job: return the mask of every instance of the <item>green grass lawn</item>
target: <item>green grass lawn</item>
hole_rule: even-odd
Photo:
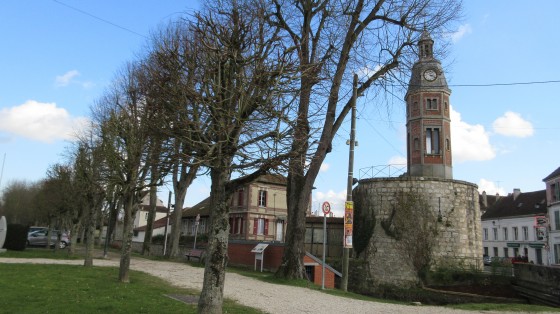
[[[118,282],[118,268],[112,267],[87,267],[71,265],[23,264],[0,264],[0,313],[197,313],[197,304],[187,304],[168,297],[168,295],[190,296],[196,301],[200,291],[183,289],[172,286],[161,279],[142,272],[134,271],[130,273],[131,282],[126,284]],[[0,259],[5,257],[28,258],[64,258],[65,252],[59,252],[55,254],[50,250],[38,249],[19,252],[10,251],[0,254]],[[261,313],[260,311],[240,305],[227,299],[224,303],[224,313]]]
[[[171,286],[161,279],[136,271],[131,271],[131,282],[127,284],[117,282],[119,268],[109,267],[100,267],[86,268],[82,266],[21,264],[0,264],[0,313],[94,313],[98,312],[109,313],[196,313],[196,305],[182,303],[166,296],[169,295],[178,295],[198,297],[199,291],[182,289]],[[271,283],[305,287],[338,296],[376,302],[397,303],[401,302],[374,298],[336,289],[321,290],[319,286],[314,285],[305,280],[287,280],[275,278],[273,273],[253,271],[249,269],[229,267],[228,271]],[[560,312],[557,308],[524,304],[462,304],[449,307],[473,311],[542,312]],[[21,252],[10,251],[0,254],[0,259],[4,257],[27,258],[47,258],[66,259],[84,258],[79,255],[69,257],[66,250],[54,250],[40,249],[27,249]],[[224,303],[224,313],[262,313],[257,310],[240,305],[226,299]],[[201,263],[192,263],[193,266],[203,267]]]

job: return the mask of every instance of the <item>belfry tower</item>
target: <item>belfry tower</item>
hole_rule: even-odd
[[[418,43],[418,49],[419,59],[413,66],[407,93],[405,97],[407,109],[407,159],[408,175],[416,177],[432,177],[448,179],[452,179],[452,165],[449,98],[451,91],[448,87],[441,64],[433,55],[433,41],[428,32],[424,30]]]

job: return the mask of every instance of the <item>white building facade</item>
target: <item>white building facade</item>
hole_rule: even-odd
[[[546,228],[545,224],[547,212],[545,190],[532,192],[522,193],[519,189],[515,189],[513,193],[503,197],[498,197],[495,203],[490,205],[481,218],[483,249],[483,254],[493,257],[503,257],[507,258],[526,257],[528,262],[532,262],[541,265],[550,265],[552,255],[548,249]]]
[[[543,179],[546,185],[546,193],[548,209],[548,215],[547,220],[548,224],[547,229],[548,233],[547,236],[548,240],[547,247],[550,251],[550,264],[553,265],[560,266],[560,167]]]

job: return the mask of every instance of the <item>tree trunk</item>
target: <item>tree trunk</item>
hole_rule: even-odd
[[[105,243],[104,254],[104,258],[108,257],[107,256],[108,251],[108,247],[111,243],[113,236],[120,206],[120,202],[118,201],[112,201],[111,204],[109,216],[109,220],[107,228]]]
[[[130,259],[132,243],[133,231],[133,224],[135,217],[136,213],[134,201],[134,196],[127,196],[125,203],[125,212],[124,219],[123,236],[121,254],[119,272],[119,281],[125,283],[129,283],[129,277]]]
[[[209,240],[205,265],[203,287],[198,304],[198,313],[222,313],[223,297],[223,292],[225,281],[226,266],[228,261],[227,249],[228,247],[229,225],[229,211],[225,186],[229,179],[229,174],[226,170],[213,168],[211,171],[212,187],[211,185],[210,204],[211,212],[210,221]]]
[[[168,252],[168,257],[175,257],[179,255],[179,245],[181,233],[182,221],[182,209],[184,205],[184,201],[186,192],[186,188],[182,194],[182,196],[180,191],[175,190],[175,208],[171,218],[172,218],[172,226],[170,241],[170,248]]]
[[[70,234],[70,242],[69,249],[68,251],[71,256],[75,254],[75,249],[79,232],[81,222],[80,224],[80,222],[76,222],[78,223],[74,223],[71,227]]]
[[[152,240],[154,222],[155,222],[157,203],[157,188],[154,184],[150,188],[150,194],[149,209],[146,230],[142,247],[142,255],[150,256],[150,251]]]
[[[288,177],[287,198],[288,210],[288,219],[286,235],[286,242],[284,248],[284,252],[282,264],[275,275],[282,278],[296,279],[307,278],[303,261],[305,254],[305,248],[304,244],[305,234],[305,220],[307,209],[309,205],[310,188],[305,186],[305,178],[301,177],[297,178],[290,174]]]
[[[96,227],[96,208],[92,207],[88,209],[88,213],[85,220],[86,228],[85,236],[86,240],[85,244],[85,251],[84,266],[89,267],[93,266],[93,256],[94,240],[95,242],[94,235]]]

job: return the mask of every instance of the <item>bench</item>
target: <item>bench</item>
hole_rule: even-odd
[[[197,258],[199,262],[200,261],[201,261],[202,256],[204,252],[204,250],[196,249],[190,249],[192,250],[188,250],[185,255],[190,262],[190,260],[191,256],[193,258]]]

